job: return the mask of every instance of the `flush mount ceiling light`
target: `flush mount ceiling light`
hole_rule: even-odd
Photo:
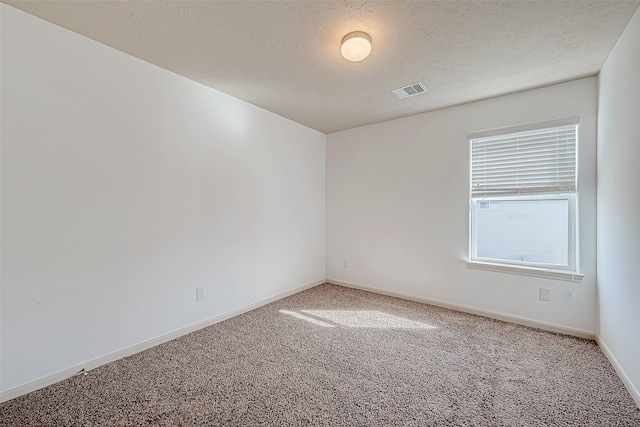
[[[366,32],[356,31],[345,35],[342,40],[341,53],[344,58],[350,61],[355,62],[364,60],[371,53],[371,37]]]

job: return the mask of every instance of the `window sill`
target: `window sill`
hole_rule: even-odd
[[[466,260],[467,268],[474,269],[507,273],[529,276],[540,277],[557,280],[560,280],[574,282],[580,282],[584,276],[583,274],[568,271],[545,269],[530,267],[502,264],[467,260]]]

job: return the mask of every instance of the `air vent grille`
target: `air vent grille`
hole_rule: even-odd
[[[407,86],[392,90],[392,91],[398,98],[402,99],[413,96],[428,92],[426,86],[422,82],[418,82]]]

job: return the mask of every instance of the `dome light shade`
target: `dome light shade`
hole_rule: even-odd
[[[355,31],[344,36],[342,40],[341,53],[344,58],[350,61],[355,62],[364,60],[371,53],[371,37],[366,32]]]

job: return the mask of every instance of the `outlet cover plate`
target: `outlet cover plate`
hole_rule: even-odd
[[[539,287],[539,298],[540,300],[550,302],[550,289],[548,288]]]

